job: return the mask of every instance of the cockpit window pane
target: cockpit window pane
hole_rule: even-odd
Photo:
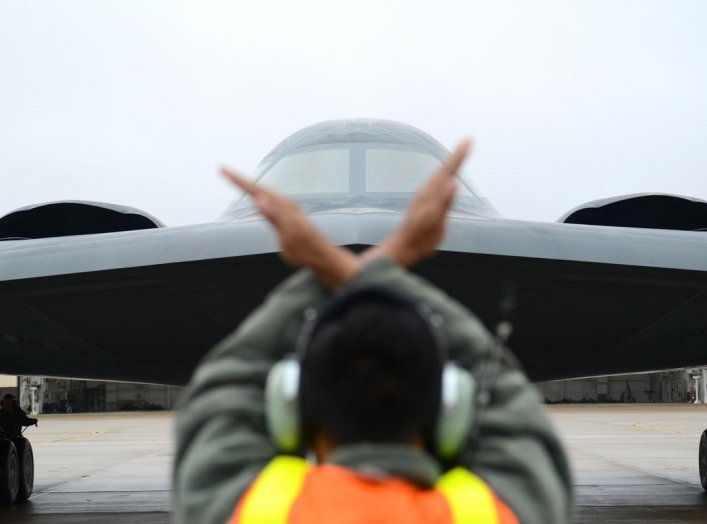
[[[257,182],[274,189],[284,194],[348,193],[349,189],[349,149],[326,149],[289,155],[281,159],[262,176]]]
[[[416,192],[424,183],[441,165],[440,161],[432,155],[407,150],[385,149],[372,149],[366,149],[366,177],[365,186],[367,192]],[[459,193],[467,195],[471,194],[463,184],[459,184]]]

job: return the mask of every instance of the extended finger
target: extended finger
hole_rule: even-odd
[[[248,194],[255,196],[259,193],[260,187],[250,180],[241,175],[233,169],[224,165],[220,170],[221,174],[232,183]]]
[[[454,151],[448,158],[440,170],[440,172],[445,174],[447,177],[455,175],[471,149],[472,144],[470,139],[464,139],[457,147]]]
[[[459,168],[471,149],[471,141],[467,139],[461,142],[440,168],[429,178],[427,183],[420,192],[419,195],[422,198],[436,198],[448,180],[455,178]]]
[[[276,193],[268,189],[258,185],[238,173],[230,167],[224,166],[220,171],[222,175],[235,185],[248,194],[252,196],[256,205],[259,210],[276,228],[281,220],[281,210],[283,206],[282,198]]]

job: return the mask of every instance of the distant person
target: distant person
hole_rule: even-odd
[[[0,427],[3,431],[6,438],[15,438],[21,436],[23,426],[37,425],[38,419],[29,417],[26,414],[19,406],[14,396],[10,394],[6,394],[3,398],[2,403],[2,409],[0,409]]]
[[[177,445],[173,479],[176,522],[184,523],[368,523],[564,523],[570,521],[571,485],[566,457],[533,388],[510,353],[501,347],[470,312],[430,284],[404,270],[433,254],[444,233],[445,217],[455,192],[455,174],[468,149],[462,145],[416,196],[400,228],[381,244],[357,256],[328,242],[293,202],[227,171],[229,178],[253,196],[257,205],[277,231],[283,258],[293,266],[307,268],[290,277],[229,337],[216,347],[198,367],[180,403],[176,419]],[[303,460],[313,451],[316,465]]]

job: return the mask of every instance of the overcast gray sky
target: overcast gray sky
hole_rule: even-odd
[[[249,172],[276,143],[301,127],[326,119],[350,117],[390,118],[418,126],[450,147],[467,134],[476,138],[476,152],[464,171],[479,190],[508,218],[550,221],[583,202],[619,194],[652,191],[707,197],[707,2],[671,0],[511,1],[441,1],[390,0],[335,2],[329,0],[234,2],[230,1],[118,0],[97,2],[93,0],[15,2],[0,0],[0,215],[27,204],[66,199],[98,200],[139,207],[172,225],[212,221],[223,211],[235,193],[215,175],[218,164],[228,163]]]

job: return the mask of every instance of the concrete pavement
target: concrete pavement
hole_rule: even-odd
[[[548,410],[566,445],[573,465],[577,497],[576,523],[679,523],[707,522],[707,499],[699,483],[697,468],[697,447],[700,434],[707,426],[707,405],[572,405],[550,406]],[[29,428],[26,434],[33,443],[35,455],[35,492],[26,505],[0,509],[0,523],[163,523],[170,522],[170,472],[173,442],[171,412],[53,415],[40,416],[39,428]]]

